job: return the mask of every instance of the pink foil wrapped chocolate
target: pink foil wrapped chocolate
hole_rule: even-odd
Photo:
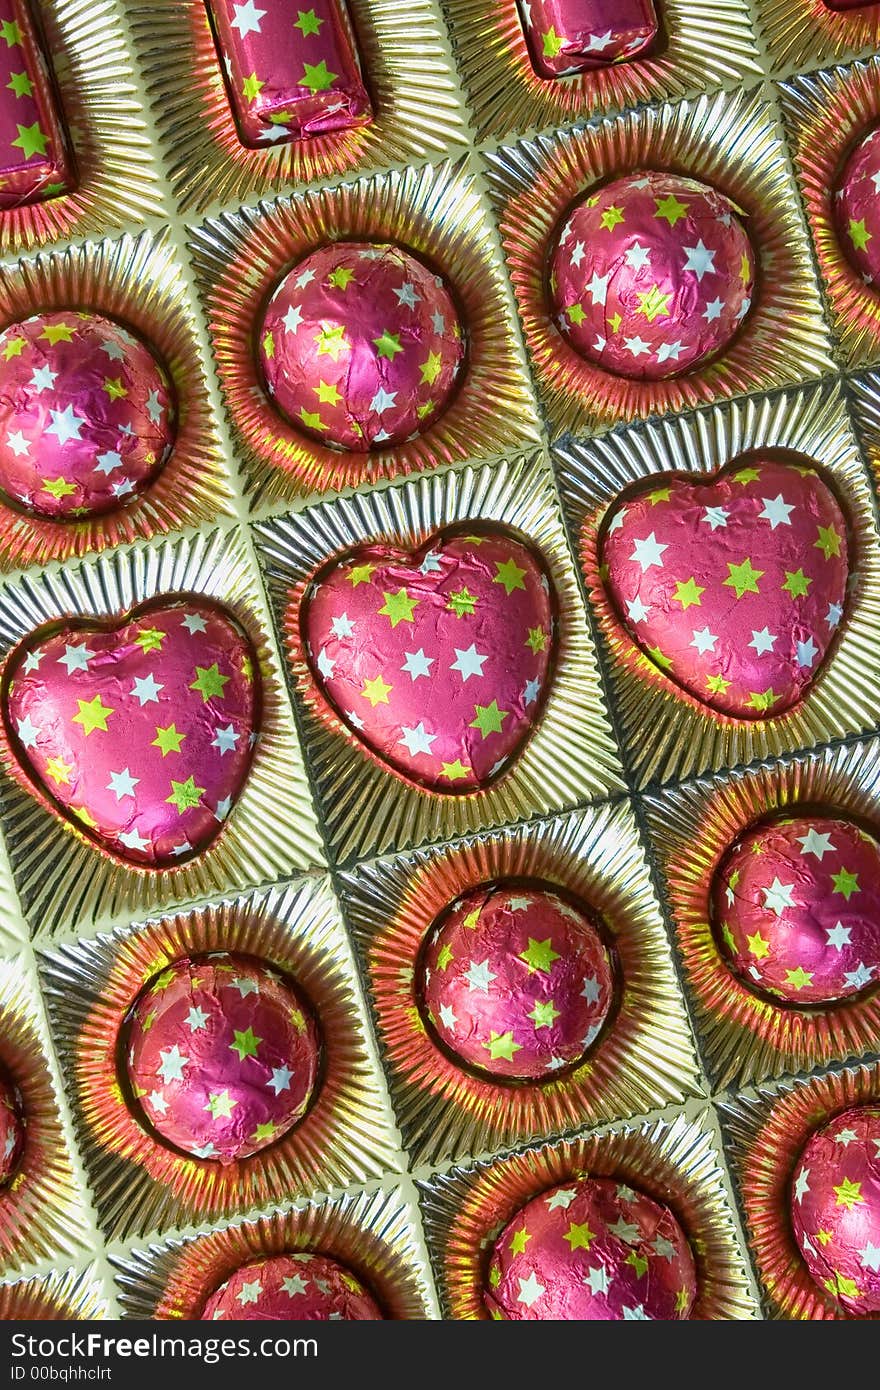
[[[646,52],[656,40],[659,27],[656,10],[652,0],[519,0],[519,8],[533,66],[541,77],[552,78],[584,71],[635,57]]]
[[[435,1034],[456,1058],[497,1078],[541,1081],[576,1063],[595,1042],[612,1004],[613,978],[609,955],[596,927],[584,913],[553,892],[512,883],[483,886],[462,896],[429,935],[421,960],[422,1004]]]
[[[859,1315],[880,1313],[880,1107],[858,1106],[838,1115],[811,1136],[795,1169],[791,1197],[791,1214],[794,1237],[815,1282],[832,1296],[847,1313]]]
[[[657,380],[695,370],[725,350],[749,312],[755,287],[755,256],[739,210],[723,194],[695,180],[668,173],[642,171],[616,179],[583,197],[565,219],[551,252],[550,283],[553,311],[560,331],[577,353],[613,374],[629,378]]]
[[[459,316],[446,283],[411,253],[396,245],[341,241],[313,251],[283,277],[268,303],[259,332],[261,366],[269,392],[277,407],[295,426],[329,446],[360,452],[397,444],[428,429],[448,404],[464,361],[465,347]]]
[[[48,62],[42,48],[28,0],[0,0],[0,84],[0,212],[54,197],[69,191],[73,182],[73,168],[59,102]]]
[[[13,652],[5,672],[4,715],[15,753],[29,780],[70,820],[105,848],[134,864],[156,867],[177,863],[205,849],[218,832],[246,780],[260,709],[256,656],[249,638],[226,611],[193,597],[185,602],[155,600],[111,624],[78,622],[39,629]]]
[[[274,1256],[250,1262],[236,1271],[208,1299],[202,1316],[203,1320],[225,1319],[302,1321],[349,1320],[381,1320],[383,1315],[376,1302],[353,1272],[344,1265],[322,1254],[297,1253]]]
[[[724,952],[736,972],[751,986],[792,1004],[832,1003],[856,995],[876,982],[880,968],[880,844],[858,825],[845,819],[811,815],[776,819],[748,830],[731,846],[714,879],[712,891],[713,914]]]
[[[310,1008],[291,981],[263,963],[247,957],[219,952],[177,961],[156,977],[138,998],[128,1018],[127,1077],[131,1092],[154,1130],[172,1147],[198,1158],[228,1164],[255,1154],[286,1134],[303,1115],[315,1090],[320,1050],[318,1031]]]
[[[0,1070],[0,1188],[13,1177],[24,1149],[25,1135],[24,1119],[20,1099],[16,1089],[8,1075]]]
[[[839,240],[847,258],[866,284],[874,289],[880,289],[880,126],[862,136],[847,158],[837,184],[833,205],[835,223]]]
[[[370,99],[364,84],[354,34],[344,0],[309,0],[309,9],[300,9],[288,0],[215,0],[206,0],[231,104],[242,143],[255,148],[277,142],[314,137],[367,124],[372,118]]]
[[[412,780],[447,792],[473,791],[504,772],[515,759],[539,715],[550,672],[555,627],[554,604],[549,577],[535,552],[502,531],[436,533],[418,551],[406,553],[378,544],[350,552],[318,575],[306,600],[300,621],[314,678],[346,725],[381,759]]]
[[[696,1294],[696,1269],[686,1237],[672,1211],[646,1195],[611,1179],[586,1177],[547,1190],[526,1203],[497,1238],[490,1262],[485,1302],[493,1318],[519,1320],[661,1320],[688,1319]]]
[[[757,455],[730,465],[707,482],[670,475],[623,497],[609,513],[602,541],[603,574],[621,620],[639,646],[663,672],[697,699],[726,714],[744,719],[777,715],[800,701],[819,672],[844,613],[849,570],[847,526],[840,504],[823,477],[807,465]]]
[[[70,310],[45,312],[7,326],[0,336],[0,487],[14,504],[56,521],[102,514],[130,502],[152,482],[171,452],[175,435],[174,393],[164,368],[147,345],[116,322],[99,315]]]

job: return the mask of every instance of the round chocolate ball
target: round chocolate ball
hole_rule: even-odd
[[[751,827],[731,845],[712,882],[712,909],[722,951],[735,973],[751,986],[789,1004],[831,1004],[855,996],[876,982],[880,968],[880,843],[850,819],[809,815],[779,818]]]
[[[57,521],[75,520],[105,513],[129,503],[153,481],[170,454],[175,438],[174,391],[165,370],[149,346],[120,324],[102,315],[71,310],[44,312],[8,325],[0,335],[0,486],[12,503],[34,514]]]
[[[319,1035],[311,1009],[292,982],[265,964],[248,957],[218,952],[176,961],[156,977],[137,998],[130,1015],[127,1073],[130,1087],[152,1128],[172,1147],[195,1157],[227,1164],[254,1154],[282,1137],[303,1116],[315,1089],[320,1053]]]
[[[474,889],[461,897],[430,932],[421,960],[421,999],[426,1018],[443,1045],[465,1064],[501,1080],[542,1081],[577,1062],[592,1045],[609,1013],[613,995],[613,973],[609,954],[596,927],[586,914],[552,891],[503,882]]]
[[[412,253],[396,245],[340,241],[314,250],[284,276],[268,303],[259,331],[259,355],[266,386],[277,407],[296,427],[326,445],[359,453],[394,446],[428,429],[448,405],[465,356],[463,328],[447,284]]]
[[[18,1092],[11,1079],[6,1073],[0,1070],[0,1186],[5,1185],[12,1177],[18,1165],[24,1147],[25,1127],[23,1112]]]
[[[751,308],[755,282],[755,255],[739,211],[725,195],[695,180],[667,173],[641,171],[601,186],[582,198],[566,217],[551,252],[550,285],[553,312],[561,332],[577,353],[610,373],[628,378],[656,380],[679,375],[703,366],[727,347]]]
[[[328,1320],[381,1320],[384,1316],[374,1299],[354,1273],[343,1264],[323,1254],[299,1253],[272,1256],[248,1262],[233,1273],[209,1298],[202,1314],[202,1320],[232,1319],[241,1320],[323,1321]]]
[[[874,289],[880,289],[880,127],[876,127],[862,137],[847,158],[837,184],[833,205],[835,223],[840,244],[851,265],[867,285]]]
[[[858,1315],[880,1313],[880,1105],[851,1108],[814,1132],[805,1146],[795,1169],[791,1194],[791,1213],[794,1235],[813,1280],[847,1312]]]
[[[624,1183],[608,1178],[585,1177],[553,1187],[528,1201],[501,1232],[492,1251],[484,1300],[492,1318],[519,1320],[672,1320],[689,1318],[696,1295],[696,1266],[686,1237],[671,1209]]]

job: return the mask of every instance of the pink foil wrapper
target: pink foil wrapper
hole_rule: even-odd
[[[372,118],[370,98],[364,85],[355,38],[345,4],[340,0],[309,0],[309,9],[300,9],[288,0],[206,0],[220,56],[230,101],[242,143],[252,147],[312,137],[367,124]]]
[[[505,1228],[495,1244],[489,1268],[485,1301],[493,1318],[523,1320],[668,1320],[688,1318],[696,1296],[696,1276],[693,1258],[684,1233],[671,1210],[638,1191],[607,1178],[588,1178],[550,1189],[529,1201]]]
[[[858,9],[865,9],[875,1],[873,0],[822,0],[826,8],[833,11],[846,11]]]
[[[629,378],[658,380],[696,369],[725,350],[751,308],[755,282],[755,256],[739,212],[727,197],[708,186],[674,174],[643,171],[614,180],[583,198],[565,219],[551,255],[550,281],[553,310],[560,330],[576,352],[611,373]]]
[[[0,1073],[0,1187],[8,1183],[14,1174],[22,1154],[25,1140],[25,1128],[20,1099],[16,1089],[8,1076]]]
[[[866,285],[880,290],[880,127],[863,136],[848,157],[838,184],[833,206],[838,237],[847,257]]]
[[[829,1003],[856,995],[876,981],[880,967],[880,844],[853,822],[837,818],[804,816],[779,819],[748,830],[730,849],[714,879],[712,895],[714,917],[724,951],[737,973],[751,986],[794,1004]]]
[[[308,595],[301,621],[314,678],[347,726],[382,760],[414,781],[445,791],[472,791],[508,769],[539,716],[554,648],[554,606],[549,577],[534,552],[502,532],[476,534],[435,534],[418,552],[407,554],[377,544],[351,552],[318,575]]]
[[[13,653],[5,674],[4,713],[14,750],[29,779],[71,820],[107,849],[132,863],[153,867],[176,863],[206,848],[227,817],[248,773],[259,712],[256,657],[250,641],[231,616],[194,598],[182,603],[151,602],[113,626],[80,622],[38,630]]]
[[[73,170],[60,108],[49,65],[38,38],[30,5],[26,0],[0,0],[0,96],[0,212],[57,196],[69,191],[73,181]]]
[[[430,935],[421,961],[423,1004],[437,1037],[459,1059],[496,1077],[524,1080],[546,1079],[578,1061],[595,1041],[611,1008],[614,979],[608,953],[593,923],[580,911],[554,893],[508,882],[473,890],[460,899]]]
[[[551,78],[584,71],[634,57],[645,52],[655,42],[659,27],[655,6],[650,0],[517,0],[533,66],[540,76]]]
[[[236,1271],[211,1296],[206,1303],[202,1319],[309,1321],[342,1320],[381,1320],[383,1315],[377,1304],[354,1273],[339,1262],[321,1254],[297,1253],[269,1257],[250,1262]]]
[[[156,1132],[172,1147],[199,1158],[231,1163],[255,1153],[282,1137],[303,1115],[314,1091],[319,1061],[319,1040],[312,1012],[290,981],[259,961],[222,952],[178,961],[160,974],[136,1001],[129,1020],[127,1070],[131,1090]]]
[[[818,673],[844,613],[849,569],[846,522],[839,503],[824,479],[809,467],[757,455],[727,468],[707,483],[671,476],[652,489],[625,496],[610,512],[602,541],[603,573],[621,620],[640,647],[669,677],[702,702],[737,718],[771,717],[797,704]]]
[[[269,302],[260,332],[260,360],[268,389],[277,406],[294,425],[326,444],[361,452],[398,443],[426,430],[446,407],[464,360],[464,340],[458,314],[445,282],[406,249],[385,244],[337,242],[313,252],[286,274]]]
[[[860,1106],[844,1112],[813,1134],[805,1147],[795,1171],[791,1196],[791,1216],[795,1239],[815,1282],[833,1296],[847,1312],[858,1315],[880,1312],[880,1107]]]
[[[0,335],[0,486],[14,504],[57,521],[101,514],[130,502],[149,485],[168,458],[173,445],[175,410],[172,388],[165,371],[146,344],[118,324],[102,316],[71,311],[51,311],[8,325]]]

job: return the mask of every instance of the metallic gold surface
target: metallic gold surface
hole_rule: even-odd
[[[822,0],[755,0],[756,20],[767,50],[771,69],[774,73],[815,68],[877,49],[880,44],[880,15],[871,3],[845,12],[831,10]]]
[[[78,1274],[75,1270],[52,1270],[48,1275],[0,1283],[0,1321],[61,1320],[91,1320],[108,1318],[110,1312],[94,1268]]]

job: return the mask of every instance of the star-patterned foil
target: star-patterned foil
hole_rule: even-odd
[[[848,529],[839,501],[821,475],[805,463],[758,455],[727,467],[707,483],[675,475],[625,496],[609,513],[602,543],[602,572],[621,621],[654,665],[698,700],[726,714],[745,719],[769,718],[796,705],[816,678],[844,615],[849,572]]]
[[[876,982],[880,968],[880,847],[874,837],[853,822],[841,818],[802,816],[781,818],[749,830],[730,848],[712,884],[713,915],[723,951],[736,971],[749,985],[794,1005],[831,1003],[857,995]]]
[[[301,614],[301,629],[315,680],[348,728],[381,759],[412,780],[445,792],[470,792],[502,774],[512,764],[539,715],[549,679],[555,640],[554,597],[546,570],[536,552],[504,532],[436,533],[416,552],[410,554],[375,544],[349,553],[320,574],[310,588]]]
[[[791,1192],[791,1214],[794,1237],[814,1281],[852,1315],[880,1313],[880,1106],[863,1105],[841,1113],[814,1133],[803,1150],[795,1170]]]
[[[740,328],[751,307],[755,285],[755,256],[740,213],[727,197],[705,184],[673,174],[643,171],[613,180],[583,198],[566,217],[550,254],[550,288],[553,313],[560,331],[577,353],[613,374],[629,378],[657,380],[696,370],[723,351]]]
[[[175,407],[173,389],[164,368],[148,346],[121,325],[101,315],[71,311],[49,311],[8,325],[0,335],[0,487],[17,506],[54,520],[70,520],[102,514],[131,502],[150,484],[169,457],[175,436]]]
[[[371,102],[364,83],[353,29],[343,0],[305,0],[309,8],[301,8],[295,0],[206,0],[219,53],[229,99],[243,145],[267,148],[275,143],[313,137],[366,124],[372,119]]]
[[[550,79],[630,59],[646,52],[654,43],[660,28],[653,0],[517,0],[533,67],[539,75]]]
[[[465,342],[458,313],[445,281],[404,248],[384,243],[336,242],[312,252],[286,274],[271,297],[259,331],[260,361],[268,390],[277,407],[296,426],[326,445],[359,452],[400,443],[429,428],[447,406],[465,359]]]
[[[184,602],[153,601],[111,626],[83,623],[39,629],[15,650],[5,670],[4,714],[14,751],[30,782],[83,831],[114,854],[134,864],[155,867],[178,863],[205,849],[218,833],[247,777],[259,714],[259,674],[253,644],[229,613],[195,598]]]
[[[838,182],[833,203],[834,218],[840,243],[849,261],[868,287],[880,290],[880,128],[876,128],[861,137],[848,157]]]
[[[322,1254],[305,1252],[272,1256],[250,1262],[234,1272],[208,1299],[202,1316],[202,1320],[280,1320],[284,1321],[379,1320],[383,1315],[377,1303],[354,1273],[341,1263]]]
[[[73,180],[73,168],[61,111],[47,59],[38,38],[28,0],[0,0],[0,212],[56,197],[70,191]]]
[[[178,961],[158,975],[136,1001],[129,1018],[126,1069],[130,1091],[154,1130],[172,1147],[199,1158],[230,1164],[260,1151],[286,1134],[305,1112],[315,1088],[320,1052],[319,1034],[310,1008],[291,981],[257,960],[220,952]]]
[[[0,1071],[0,1188],[10,1181],[16,1170],[23,1151],[25,1138],[25,1123],[19,1096],[16,1089],[9,1076]]]
[[[520,1320],[671,1320],[688,1318],[696,1296],[696,1271],[687,1239],[671,1210],[631,1187],[608,1178],[588,1177],[547,1190],[526,1203],[497,1238],[489,1265],[484,1298],[492,1318]]]
[[[421,962],[422,1007],[439,1040],[464,1063],[499,1078],[540,1081],[577,1062],[597,1039],[612,1003],[613,975],[609,954],[593,922],[582,911],[553,892],[511,883],[501,883],[467,892],[431,932]]]

